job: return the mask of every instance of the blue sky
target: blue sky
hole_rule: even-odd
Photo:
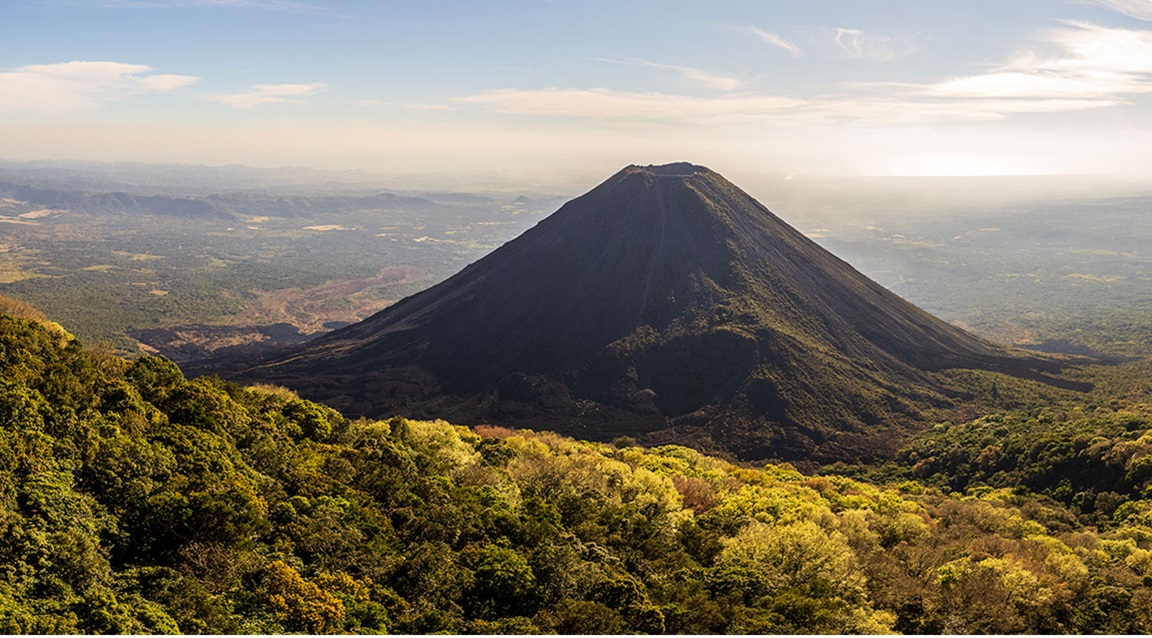
[[[778,0],[519,0],[509,1],[135,0],[6,0],[0,4],[0,158],[125,160],[361,169],[394,172],[498,171],[526,176],[569,172],[605,174],[624,164],[689,160],[717,168],[792,174],[896,174],[929,175],[1145,172],[1152,161],[1152,0]]]

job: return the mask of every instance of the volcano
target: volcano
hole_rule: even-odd
[[[750,459],[876,459],[890,454],[899,435],[923,421],[925,412],[954,402],[934,373],[945,368],[969,368],[1035,377],[1059,369],[1059,362],[1027,356],[981,339],[928,314],[875,283],[801,234],[720,175],[702,166],[680,163],[661,166],[630,166],[459,273],[368,318],[243,371],[241,380],[280,383],[347,412],[374,417],[436,417],[464,424],[501,424],[605,441],[625,434],[645,443],[682,443]]]

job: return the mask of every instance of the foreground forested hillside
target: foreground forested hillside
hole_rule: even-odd
[[[242,387],[208,377],[189,381],[165,358],[126,361],[81,345],[56,325],[5,316],[0,318],[0,631],[47,633],[449,632],[534,633],[1097,632],[1152,632],[1152,513],[1146,500],[1152,445],[1148,408],[1120,401],[1058,412],[1010,412],[965,425],[943,425],[906,447],[897,464],[872,472],[886,487],[836,475],[808,476],[786,466],[742,467],[676,445],[644,450],[621,438],[613,444],[579,442],[547,433],[402,420],[353,421],[277,387]]]

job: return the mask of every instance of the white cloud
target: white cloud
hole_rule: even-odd
[[[1152,21],[1152,0],[1095,0],[1095,4],[1101,5],[1140,20]]]
[[[711,72],[695,68],[657,63],[642,59],[625,57],[617,57],[615,58],[592,58],[595,61],[670,70],[676,72],[683,78],[710,89],[725,91],[730,91],[738,89],[744,85],[744,81],[734,76],[730,75]]]
[[[199,78],[191,76],[154,73],[151,66],[102,61],[73,61],[61,63],[23,66],[0,74],[0,113],[55,113],[95,107],[139,94],[168,92],[197,83]]]
[[[495,90],[453,100],[455,105],[477,107],[496,112],[609,121],[650,122],[688,127],[753,123],[772,125],[859,123],[871,125],[996,121],[1015,115],[1085,111],[1127,104],[1136,95],[1152,94],[1152,31],[1113,29],[1087,23],[1068,23],[1043,35],[1038,44],[1047,45],[1047,52],[1023,51],[1007,61],[982,73],[942,79],[931,83],[859,83],[845,87],[844,92],[804,98],[749,92],[704,97],[663,93],[620,92],[602,88],[589,89]],[[841,43],[851,48],[848,38]]]
[[[1087,99],[1116,98],[1124,94],[1148,92],[1151,87],[1132,86],[1123,76],[1115,74],[1102,74],[1098,76],[1067,76],[1017,71],[1004,71],[950,79],[925,88],[917,92],[940,97],[963,98],[1071,99]]]
[[[1144,31],[1108,28],[1088,23],[1076,22],[1050,32],[1042,39],[1057,49],[1058,53],[1046,55],[1032,51],[1021,52],[1006,63],[979,74],[947,79],[936,83],[915,85],[899,84],[875,84],[862,86],[875,88],[886,87],[914,95],[937,98],[968,99],[1006,99],[1048,101],[1069,101],[1073,103],[1108,105],[1123,103],[1131,96],[1152,93],[1152,31]]]
[[[783,50],[793,57],[798,58],[804,56],[804,51],[799,46],[775,33],[762,30],[754,26],[736,27],[737,32],[748,33],[763,42]]]
[[[1056,72],[1090,72],[1097,71],[1142,74],[1152,74],[1152,31],[1109,28],[1085,22],[1066,22],[1067,27],[1051,31],[1046,39],[1065,51],[1064,57],[1043,58],[1033,55],[1026,55],[1008,65]]]
[[[813,102],[811,107],[805,114],[807,119],[831,122],[855,121],[876,125],[942,122],[973,122],[1002,120],[1011,115],[1083,111],[1117,105],[1119,101],[1096,99],[1020,99],[991,97],[969,100],[926,99],[907,95],[892,95],[870,98],[823,99]]]
[[[918,47],[913,43],[896,39],[885,35],[869,34],[857,29],[837,28],[833,30],[833,38],[835,43],[848,58],[881,61],[888,61],[904,57],[917,51]]]
[[[729,75],[713,73],[698,69],[687,67],[679,67],[667,66],[666,68],[674,69],[684,77],[684,78],[708,88],[725,91],[735,90],[740,88],[744,85],[744,81],[740,79]]]
[[[249,90],[231,94],[211,96],[207,99],[239,109],[250,109],[262,104],[296,102],[302,99],[316,95],[328,86],[323,83],[308,83],[306,84],[265,84],[253,85]]]

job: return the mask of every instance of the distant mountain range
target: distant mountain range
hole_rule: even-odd
[[[188,217],[232,218],[231,214],[219,209],[210,202],[197,198],[173,197],[161,195],[132,195],[124,192],[92,193],[83,191],[36,187],[4,181],[0,181],[0,193],[3,197],[33,206],[92,214],[143,214]]]
[[[280,383],[349,412],[373,416],[434,416],[468,424],[491,423],[552,430],[584,438],[640,437],[642,441],[686,443],[750,458],[818,459],[877,458],[890,453],[901,429],[921,420],[924,409],[949,405],[952,400],[933,372],[948,368],[972,368],[1037,378],[1061,368],[1060,362],[1008,350],[945,323],[889,292],[799,233],[720,175],[698,165],[674,164],[663,166],[629,166],[510,242],[439,285],[404,300],[371,317],[235,374],[239,379]]]
[[[118,191],[109,192],[41,187],[0,179],[0,196],[31,206],[98,215],[140,214],[194,218],[216,218],[231,219],[240,216],[307,217],[315,214],[370,210],[404,210],[418,212],[435,212],[463,203],[488,202],[484,196],[469,195],[467,200],[457,193],[449,193],[442,196],[429,193],[430,197],[441,197],[441,203],[427,197],[406,196],[388,192],[363,195],[274,195],[258,193],[230,193],[201,196],[174,196],[158,194],[143,194]]]

